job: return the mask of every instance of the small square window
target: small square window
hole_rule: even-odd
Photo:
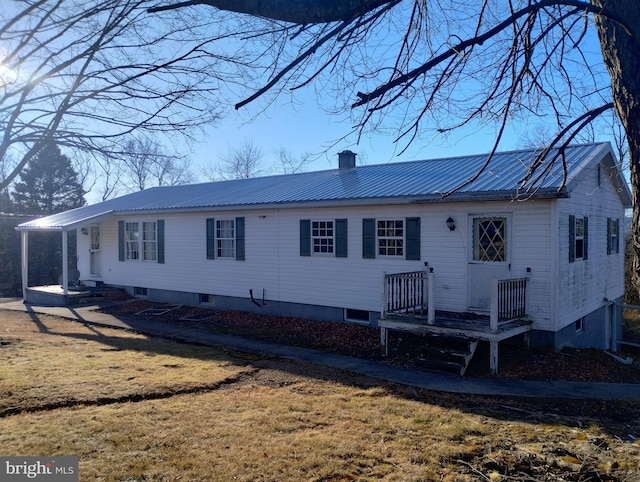
[[[134,296],[137,297],[147,297],[148,291],[148,289],[144,287],[134,287]]]
[[[584,331],[584,317],[581,317],[575,321],[575,329],[577,333],[580,332]]]

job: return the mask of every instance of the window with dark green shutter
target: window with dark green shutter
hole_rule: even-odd
[[[226,219],[206,218],[206,258],[211,260],[219,258],[230,258],[241,261],[245,260],[245,217],[237,217],[233,219]]]
[[[579,259],[588,260],[588,217],[577,217],[573,215],[569,215],[569,262],[572,263]]]
[[[300,256],[311,256],[311,220],[305,219],[300,221],[299,243],[300,247]]]
[[[235,222],[235,236],[236,260],[243,261],[245,260],[245,217],[236,217]]]
[[[122,220],[118,222],[118,245],[119,261],[125,261],[125,224]]]
[[[156,220],[157,232],[157,262],[161,264],[165,264],[165,224],[164,220]]]
[[[206,259],[215,259],[215,218],[206,218]]]
[[[164,220],[150,221],[126,220],[128,221],[118,221],[118,257],[119,261],[151,261],[159,263],[165,263],[165,229]]]
[[[421,260],[420,243],[420,217],[411,217],[406,219],[406,260]]]
[[[335,256],[338,257],[344,258],[348,257],[348,240],[347,223],[347,219],[335,219]]]
[[[362,224],[362,239],[363,247],[362,254],[363,258],[370,259],[374,259],[376,256],[376,220],[373,218],[364,218]]]

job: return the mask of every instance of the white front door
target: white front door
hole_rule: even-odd
[[[100,225],[95,224],[90,226],[90,250],[89,248],[90,256],[90,275],[92,276],[101,277],[101,260],[100,233]]]
[[[508,218],[504,215],[499,216],[470,216],[471,236],[471,249],[468,274],[469,286],[469,311],[483,313],[489,313],[491,302],[491,278],[502,279],[510,279],[510,264],[509,260],[510,252],[508,240]]]

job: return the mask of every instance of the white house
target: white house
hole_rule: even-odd
[[[154,188],[22,224],[24,297],[27,302],[42,303],[41,290],[26,286],[28,234],[41,230],[77,231],[78,257],[77,266],[82,286],[103,285],[122,287],[134,295],[169,302],[327,320],[344,320],[379,326],[384,344],[388,329],[427,333],[462,332],[491,343],[496,362],[498,341],[525,333],[533,345],[558,349],[567,345],[579,347],[614,347],[621,328],[620,301],[624,293],[623,218],[632,198],[609,143],[597,143],[550,151],[546,160],[556,158],[551,168],[526,177],[539,152],[526,150],[494,154],[482,173],[477,175],[489,157],[482,155],[356,167],[354,153],[341,152],[339,169],[192,185]],[[65,295],[69,276],[65,261],[63,268]]]

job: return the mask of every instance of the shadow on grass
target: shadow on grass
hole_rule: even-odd
[[[127,317],[114,317],[121,322],[121,326],[102,325],[86,320],[74,309],[77,321],[91,333],[58,333],[51,331],[36,312],[28,309],[28,315],[40,332],[56,336],[97,342],[109,346],[111,350],[122,350],[160,354],[214,361],[223,361],[245,367],[252,367],[258,372],[263,369],[270,369],[298,376],[367,389],[376,387],[383,388],[385,394],[419,402],[505,421],[513,421],[537,424],[561,424],[579,427],[598,425],[613,436],[632,441],[640,435],[640,401],[519,399],[510,397],[471,395],[431,391],[384,381],[344,370],[271,356],[246,352],[209,341],[196,342],[180,339],[179,332],[188,328],[160,321],[138,320]],[[136,396],[129,395],[108,400],[100,400],[102,404],[165,398],[181,394],[180,390],[173,392],[169,390],[161,393]],[[111,329],[123,329],[141,334],[145,338],[134,338],[105,335],[100,328]],[[242,383],[247,377],[239,376],[226,381],[213,384],[209,389],[214,390],[226,385]],[[252,381],[268,385],[272,383],[268,378],[251,376]],[[151,323],[156,325],[156,333],[152,335],[145,332]],[[185,393],[204,391],[207,387],[188,389]],[[200,346],[199,350],[190,350],[189,346]],[[283,386],[282,381],[277,381],[277,386]],[[227,335],[208,334],[214,337]]]

